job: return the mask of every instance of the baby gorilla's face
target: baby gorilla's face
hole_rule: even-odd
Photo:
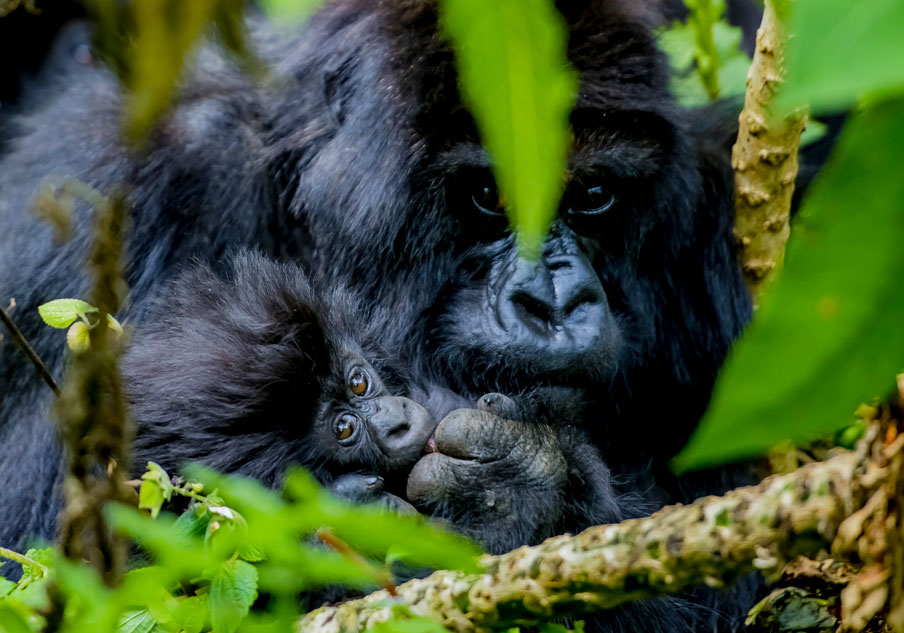
[[[329,388],[324,390],[325,401],[322,412],[316,422],[318,434],[332,459],[344,466],[369,468],[380,474],[393,474],[410,468],[421,456],[436,427],[436,422],[424,408],[408,398],[390,395],[373,367],[358,355],[341,363],[343,373],[333,376]]]

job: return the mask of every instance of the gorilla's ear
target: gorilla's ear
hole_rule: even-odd
[[[325,64],[322,79],[322,87],[325,101],[327,105],[327,110],[336,126],[340,126],[345,122],[349,104],[352,99],[352,79],[356,63],[352,56],[340,55],[334,57]]]

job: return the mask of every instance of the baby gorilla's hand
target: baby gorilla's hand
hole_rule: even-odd
[[[383,478],[375,475],[367,475],[354,473],[339,476],[330,483],[327,487],[330,492],[336,496],[357,503],[378,503],[400,514],[416,514],[417,512],[413,506],[399,497],[385,491]]]
[[[435,435],[437,452],[426,455],[415,466],[409,478],[407,490],[408,498],[417,507],[451,520],[458,529],[478,540],[491,551],[497,552],[542,539],[554,533],[562,514],[563,490],[567,477],[567,466],[556,435],[549,426],[516,422],[499,416],[495,411],[509,410],[511,403],[506,397],[495,395],[475,409],[458,409],[449,414],[438,426]]]

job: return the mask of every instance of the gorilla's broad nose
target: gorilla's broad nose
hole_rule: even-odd
[[[607,315],[606,299],[601,283],[585,258],[575,255],[561,255],[536,263],[520,258],[500,298],[500,317],[510,325],[519,325],[544,338],[555,339],[564,337],[578,347],[592,345],[599,336]]]

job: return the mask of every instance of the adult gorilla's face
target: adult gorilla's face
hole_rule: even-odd
[[[312,243],[311,270],[366,289],[374,304],[393,311],[385,343],[413,357],[417,374],[468,396],[493,391],[514,392],[542,384],[594,387],[623,416],[656,400],[672,400],[672,416],[696,420],[707,399],[715,371],[750,309],[735,261],[731,233],[731,178],[725,134],[691,129],[668,95],[667,74],[639,2],[559,3],[571,26],[569,56],[580,73],[581,85],[571,119],[573,144],[562,201],[540,260],[520,258],[471,116],[461,104],[451,51],[437,34],[432,2],[408,0],[374,4],[362,18],[360,2],[339,3],[319,16],[291,64],[303,87],[280,104],[276,168],[290,208],[303,218]],[[322,95],[309,87],[322,84]]]
[[[692,180],[693,173],[674,169],[675,128],[661,114],[611,111],[605,116],[578,111],[574,116],[575,148],[570,161],[564,195],[539,260],[527,259],[519,253],[490,173],[479,149],[461,141],[444,159],[445,212],[456,219],[458,233],[466,237],[458,268],[427,328],[439,359],[476,392],[503,383],[548,384],[589,385],[608,381],[646,333],[636,326],[644,306],[629,303],[632,294],[642,301],[650,300],[637,264],[661,255],[647,251],[650,234],[665,228],[669,215],[688,218],[689,208],[669,199],[662,186],[682,177]],[[591,122],[590,130],[578,127]]]

